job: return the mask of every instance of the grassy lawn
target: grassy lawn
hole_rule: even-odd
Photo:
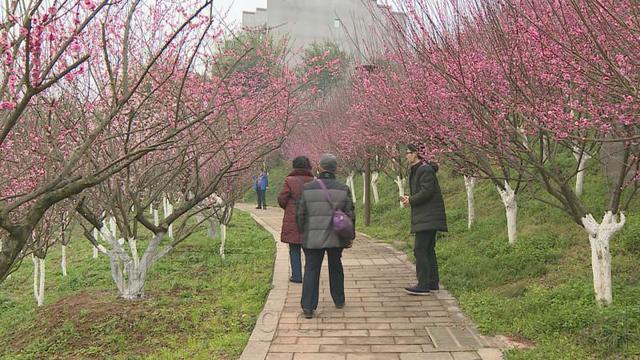
[[[82,358],[105,359],[237,359],[245,346],[270,289],[275,251],[275,244],[270,234],[261,228],[245,213],[236,211],[227,233],[226,260],[218,255],[219,241],[207,238],[205,229],[200,230],[173,252],[152,266],[145,288],[146,300],[137,302],[127,302],[117,298],[117,291],[111,279],[108,260],[105,256],[95,259],[91,258],[91,248],[86,240],[75,237],[67,251],[68,277],[61,277],[59,247],[52,248],[47,258],[45,306],[37,309],[33,295],[32,263],[26,260],[19,270],[3,283],[0,295],[0,342],[7,345],[0,347],[0,359],[33,359]]]
[[[481,181],[476,189],[476,223],[471,230],[467,229],[466,195],[462,178],[441,170],[438,175],[444,193],[450,231],[439,238],[437,249],[442,284],[456,296],[465,312],[469,315],[485,334],[501,334],[532,343],[535,347],[528,350],[512,350],[507,353],[507,359],[640,359],[640,271],[640,207],[637,200],[627,216],[627,222],[623,231],[612,240],[614,297],[614,306],[600,308],[594,302],[588,239],[585,232],[562,212],[533,199],[535,189],[529,188],[519,196],[518,231],[518,243],[513,247],[508,245],[505,212],[497,191],[488,181]],[[409,211],[399,207],[397,188],[390,178],[381,175],[380,193],[381,202],[373,207],[371,215],[372,225],[364,228],[362,217],[362,178],[356,179],[358,207],[357,218],[358,230],[390,243],[412,255],[413,238],[409,231]],[[584,196],[588,203],[605,205],[606,189],[596,174],[590,174],[586,179]],[[600,222],[603,214],[594,214]]]

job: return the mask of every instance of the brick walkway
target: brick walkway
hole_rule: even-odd
[[[445,290],[425,296],[412,296],[404,293],[403,287],[415,283],[415,269],[403,254],[394,250],[388,245],[374,242],[361,235],[356,239],[353,248],[345,250],[343,254],[346,306],[339,310],[334,307],[329,291],[326,257],[322,269],[320,289],[320,303],[314,318],[309,320],[302,316],[300,307],[301,285],[289,283],[288,246],[278,241],[283,213],[280,209],[257,210],[252,206],[241,204],[239,208],[250,213],[266,229],[272,233],[277,241],[277,256],[274,271],[273,288],[240,360],[415,360],[419,359],[446,360],[502,359],[501,352],[491,340],[480,335],[469,321],[461,312],[454,298]]]

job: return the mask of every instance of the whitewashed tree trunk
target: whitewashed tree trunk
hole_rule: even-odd
[[[220,235],[221,243],[219,251],[220,256],[224,259],[225,259],[225,253],[226,237],[226,233],[227,227],[224,223],[220,224]]]
[[[394,181],[396,184],[398,188],[399,198],[402,198],[405,194],[405,179],[398,175]],[[403,208],[403,205],[401,199],[399,202],[401,208]]]
[[[67,276],[67,274],[66,247],[66,245],[62,244],[61,247],[61,266],[63,278]]]
[[[217,227],[219,226],[218,223],[214,217],[208,219],[209,224],[208,231],[208,236],[212,239],[214,239],[216,237],[217,233]]]
[[[165,218],[169,216],[173,213],[173,206],[167,199],[167,209],[168,213],[165,216]],[[171,239],[175,238],[173,236],[173,224],[170,224],[168,228],[168,235]]]
[[[507,181],[505,181],[505,188],[504,190],[499,187],[497,187],[499,193],[502,199],[506,211],[508,234],[509,244],[514,245],[517,239],[517,202],[516,195],[512,188],[509,185]]]
[[[45,260],[32,255],[32,259],[34,266],[34,296],[36,300],[38,308],[44,305],[44,296],[45,274]]]
[[[584,184],[585,173],[586,163],[591,157],[591,156],[575,145],[573,148],[573,153],[575,158],[578,163],[578,169],[576,177],[576,184],[575,191],[578,196],[582,195]]]
[[[357,202],[356,198],[355,187],[354,179],[355,175],[355,172],[351,171],[348,176],[347,179],[347,184],[351,190],[352,200],[355,204]]]
[[[114,238],[117,238],[117,226],[116,221],[114,217],[110,217],[108,221],[109,225],[109,230]]]
[[[120,296],[126,300],[138,300],[144,298],[144,286],[148,270],[154,263],[172,250],[172,246],[167,246],[163,249],[159,250],[160,243],[165,234],[161,233],[155,234],[142,257],[139,261],[135,260],[134,256],[130,256],[108,230],[103,226],[99,231],[113,249],[108,250],[103,246],[99,244],[99,250],[110,258],[111,271],[113,279],[118,289]]]
[[[159,225],[159,213],[157,209],[154,209],[153,211],[154,221],[154,225],[157,226]]]
[[[624,214],[620,213],[620,221],[617,221],[616,216],[610,211],[605,213],[602,223],[598,223],[591,214],[587,214],[582,220],[583,225],[588,234],[591,248],[593,280],[596,300],[600,305],[610,305],[612,302],[611,260],[610,245],[610,240],[616,233],[622,229],[625,223],[626,219]]]
[[[169,202],[167,196],[166,198],[166,194],[163,198],[163,217],[165,218],[169,215],[168,212],[168,206]]]
[[[468,228],[469,230],[475,221],[475,204],[474,191],[476,183],[476,178],[472,176],[466,176],[465,174],[464,179],[467,196],[468,212]]]
[[[205,221],[204,213],[200,212],[196,214],[196,221],[199,223],[201,223]]]
[[[517,130],[518,133],[521,138],[522,143],[525,148],[529,150],[529,146],[528,139],[524,130],[524,128],[520,127],[518,127]]]
[[[374,171],[371,175],[371,187],[373,195],[374,203],[377,204],[379,203],[378,182],[379,178],[379,173],[378,171]]]
[[[366,193],[366,179],[365,172],[362,172],[363,186],[363,194],[362,203],[365,204],[367,194]]]
[[[134,262],[134,267],[139,267],[139,257],[137,247],[137,240],[134,238],[129,238],[128,242],[131,253],[132,258]]]
[[[96,241],[100,240],[99,239],[99,230],[94,228],[93,232],[93,236]],[[98,248],[94,246],[93,249],[93,253],[92,258],[94,258],[94,259],[98,257]]]

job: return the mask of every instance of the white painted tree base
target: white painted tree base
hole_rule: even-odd
[[[43,306],[44,302],[44,296],[45,274],[45,260],[37,257],[32,254],[32,260],[34,267],[34,273],[33,277],[34,281],[33,285],[34,295],[38,307]]]
[[[472,176],[466,176],[465,174],[464,179],[467,197],[468,213],[468,229],[470,229],[474,222],[476,217],[475,214],[475,202],[474,193],[476,182],[476,178]]]
[[[219,250],[219,255],[223,258],[221,259],[225,259],[225,250],[226,240],[227,226],[221,223],[220,228],[220,232],[221,244]]]
[[[356,197],[355,189],[355,185],[354,180],[355,174],[352,170],[352,172],[350,172],[348,177],[347,178],[347,184],[351,190],[352,200],[355,204],[357,202]]]
[[[399,176],[396,176],[396,178],[394,181],[398,188],[398,190],[399,198],[402,198],[405,194],[405,179]],[[401,199],[399,202],[399,206],[403,209],[403,205]]]
[[[505,207],[507,222],[508,238],[509,244],[514,245],[517,239],[517,201],[515,192],[505,180],[505,188],[504,190],[497,186],[497,188],[502,200]]]
[[[66,247],[64,244],[61,247],[61,268],[63,277],[66,277],[67,275]]]
[[[612,302],[611,260],[610,243],[611,238],[619,231],[623,228],[626,220],[625,215],[621,213],[619,222],[611,211],[605,213],[601,223],[598,223],[591,214],[587,214],[582,220],[585,229],[588,234],[591,248],[593,278],[596,301],[601,305],[610,305]]]
[[[577,196],[581,196],[583,192],[584,184],[586,163],[591,157],[590,155],[583,151],[578,147],[574,147],[573,150],[574,157],[578,163],[578,170],[576,176],[576,184],[575,191]]]
[[[375,171],[371,173],[371,187],[373,195],[374,203],[374,204],[378,204],[379,202],[378,182],[379,178],[379,172]]]

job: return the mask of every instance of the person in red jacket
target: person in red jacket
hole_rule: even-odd
[[[298,200],[302,192],[303,186],[306,183],[314,180],[311,170],[312,168],[309,159],[305,156],[298,156],[292,161],[293,169],[286,177],[281,191],[278,197],[279,206],[285,210],[282,227],[281,237],[281,241],[289,244],[289,249],[291,269],[291,274],[290,281],[294,283],[302,283],[301,246],[303,240],[296,223],[296,208]]]

